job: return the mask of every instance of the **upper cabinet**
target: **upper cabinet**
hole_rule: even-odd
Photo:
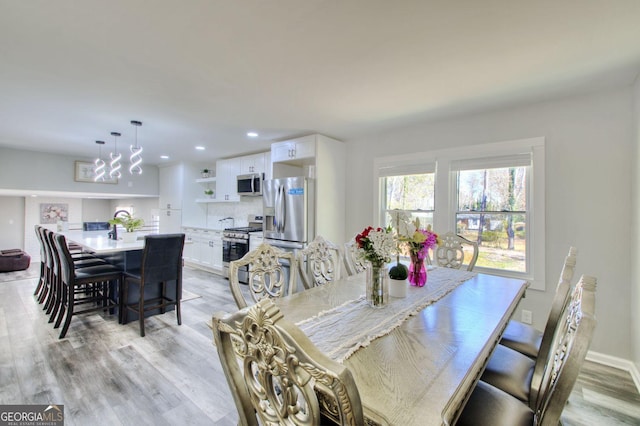
[[[239,201],[240,197],[237,193],[237,176],[241,174],[241,157],[222,160],[218,160],[216,163],[216,188],[215,201],[220,202],[226,202]]]
[[[300,165],[313,160],[315,158],[316,148],[316,135],[311,135],[285,141],[273,143],[271,147],[271,161],[275,163],[288,163]]]
[[[264,173],[266,169],[265,153],[260,153],[256,154],[240,157],[241,165],[240,174]]]
[[[184,177],[183,165],[181,164],[180,164],[159,168],[159,208],[165,210],[177,210],[182,209]]]
[[[315,191],[315,233],[335,242],[340,242],[345,240],[346,169],[346,148],[343,142],[318,134],[307,136],[280,142],[273,143],[271,152],[272,160],[272,174],[273,178],[304,176],[314,179]]]

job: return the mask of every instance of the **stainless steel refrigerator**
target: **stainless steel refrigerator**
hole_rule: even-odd
[[[315,236],[315,210],[314,206],[315,198],[313,180],[305,177],[290,177],[268,180],[264,180],[263,197],[263,225],[265,242],[272,245],[286,250],[293,251],[304,248]]]

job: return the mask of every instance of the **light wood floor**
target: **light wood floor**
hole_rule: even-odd
[[[177,326],[174,312],[146,319],[146,338],[140,338],[137,323],[119,325],[115,317],[101,314],[93,314],[74,318],[66,338],[61,341],[32,295],[36,282],[35,278],[0,282],[0,404],[64,404],[66,425],[237,425],[237,415],[212,342],[212,334],[207,325],[213,312],[219,310],[231,311],[236,309],[227,281],[215,275],[185,267],[184,289],[200,297],[183,302],[183,325]],[[565,410],[563,420],[566,425],[640,425],[640,397],[628,373],[587,362]]]

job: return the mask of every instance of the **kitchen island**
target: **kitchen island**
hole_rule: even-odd
[[[136,241],[125,243],[122,239],[114,240],[108,238],[108,231],[69,231],[61,232],[69,242],[73,242],[82,247],[84,251],[92,253],[126,272],[141,269],[142,257],[145,244],[144,236],[155,232],[140,233]],[[127,295],[118,296],[118,310],[122,309],[123,303],[135,303],[139,298],[138,288],[132,287]],[[145,286],[144,293],[145,300],[157,298],[161,291],[161,285],[156,286]],[[139,318],[136,313],[130,311],[126,322],[135,321]],[[167,292],[174,292],[177,282],[167,282]],[[162,312],[159,309],[145,312],[145,318]],[[174,310],[175,306],[169,306],[166,310]]]

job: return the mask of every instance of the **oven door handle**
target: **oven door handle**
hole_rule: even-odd
[[[233,238],[227,237],[223,237],[222,240],[224,242],[229,242],[236,243],[247,244],[248,246],[248,240],[244,239]]]

